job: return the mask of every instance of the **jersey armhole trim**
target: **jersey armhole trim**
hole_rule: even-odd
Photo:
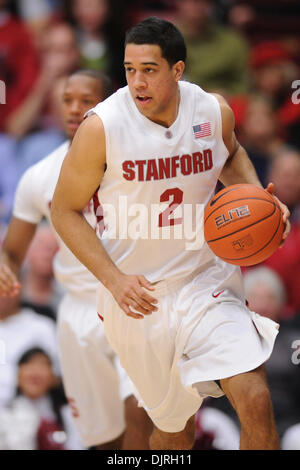
[[[229,155],[229,152],[224,142],[223,137],[223,126],[220,105],[216,97],[211,94],[210,96],[212,97],[215,105],[217,119],[216,122],[216,130],[217,136],[216,134],[216,139],[223,143],[222,144],[226,158],[224,164],[227,160]]]

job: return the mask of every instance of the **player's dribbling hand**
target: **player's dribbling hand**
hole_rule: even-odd
[[[272,195],[276,200],[280,207],[283,215],[282,219],[285,225],[285,229],[283,234],[282,241],[280,245],[281,246],[283,245],[285,240],[289,234],[290,232],[290,228],[291,228],[289,219],[290,215],[290,212],[287,206],[280,201],[274,194],[274,185],[273,183],[269,183],[266,189],[266,191]]]
[[[138,320],[144,318],[144,315],[148,315],[158,310],[156,306],[157,300],[149,294],[147,293],[145,289],[152,291],[154,290],[150,282],[142,275],[129,275],[121,274],[114,290],[111,291],[118,304],[125,313],[127,315]]]
[[[1,263],[0,268],[0,297],[13,297],[19,294],[21,286],[16,276],[15,275],[7,265]]]

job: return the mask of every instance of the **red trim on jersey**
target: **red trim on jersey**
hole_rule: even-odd
[[[97,314],[98,316],[103,323],[104,321],[103,315],[102,317],[98,312]]]
[[[97,224],[96,227],[99,226],[99,232],[102,237],[102,235],[105,229],[103,212],[101,204],[98,197],[98,191],[100,187],[100,185],[95,192],[92,199],[93,199],[93,205],[94,213],[96,217]]]
[[[70,397],[67,397],[67,400],[70,407],[71,413],[74,419],[79,417],[79,412],[74,399]]]

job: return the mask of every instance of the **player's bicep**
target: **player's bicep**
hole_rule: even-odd
[[[54,209],[60,209],[80,211],[86,206],[99,186],[104,173],[105,159],[105,139],[104,130],[100,119],[96,116],[91,116],[81,124],[74,138],[68,153],[63,163],[53,199],[53,205]]]

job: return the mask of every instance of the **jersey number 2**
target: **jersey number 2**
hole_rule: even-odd
[[[169,202],[169,206],[165,210],[159,214],[159,221],[158,223],[159,227],[172,226],[177,225],[182,223],[182,218],[180,217],[175,218],[171,216],[176,208],[182,203],[183,199],[183,191],[178,188],[171,188],[163,192],[160,198],[160,202]]]

